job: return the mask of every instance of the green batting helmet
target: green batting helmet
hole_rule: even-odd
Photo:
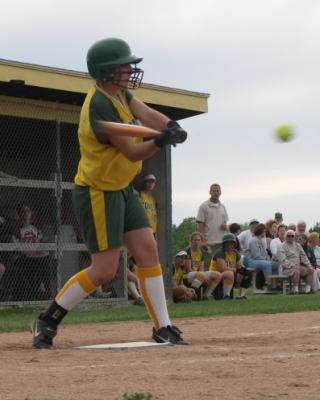
[[[236,243],[236,239],[234,235],[230,233],[229,234],[225,234],[222,239],[222,243],[225,244],[223,243],[231,242]]]
[[[143,58],[140,58],[132,54],[130,47],[124,40],[117,38],[108,38],[99,41],[93,44],[88,51],[87,56],[87,64],[89,73],[95,80],[113,81],[116,66],[130,64],[136,64],[142,61]],[[136,86],[140,85],[143,74],[143,70],[134,67],[130,82]]]

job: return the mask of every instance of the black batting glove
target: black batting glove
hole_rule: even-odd
[[[167,123],[167,128],[172,129],[173,127],[173,129],[177,128],[181,128],[181,127],[178,123],[177,121],[171,120]]]
[[[175,146],[179,143],[183,143],[186,140],[187,136],[187,132],[183,130],[177,121],[171,120],[167,123],[167,129],[162,130],[162,135],[155,139],[155,144],[159,147],[163,147],[166,145],[170,145],[168,144]],[[177,132],[172,132],[175,131]]]
[[[181,128],[177,128],[168,128],[161,131],[161,134],[154,139],[154,142],[157,147],[161,148],[167,145],[171,145],[176,146],[176,144],[183,143],[187,138],[187,132]]]

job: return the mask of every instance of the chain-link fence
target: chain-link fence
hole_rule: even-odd
[[[1,191],[0,214],[0,304],[39,302],[53,299],[56,293],[71,276],[90,264],[90,257],[83,242],[73,213],[72,196],[73,181],[80,155],[77,139],[77,123],[79,116],[79,110],[67,110],[20,101],[16,103],[6,98],[3,102],[0,98],[0,187]],[[115,299],[125,301],[127,297],[126,282],[126,257],[123,251],[120,261],[119,273],[110,285],[100,288],[92,295],[90,299]]]

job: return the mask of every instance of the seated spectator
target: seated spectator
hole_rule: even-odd
[[[197,296],[194,288],[191,288],[186,285],[186,277],[187,273],[186,268],[186,261],[189,257],[185,251],[179,251],[176,255],[174,261],[174,266],[173,264],[174,269],[172,293],[174,302],[190,302],[195,299]]]
[[[213,257],[210,266],[210,271],[218,271],[221,275],[221,279],[223,283],[223,299],[231,299],[231,291],[233,287],[234,283],[234,277],[237,269],[242,267],[241,258],[240,254],[236,249],[235,251],[236,242],[235,238],[233,234],[225,234],[222,239],[222,246]]]
[[[285,241],[279,248],[277,254],[277,259],[279,260],[282,274],[287,275],[292,277],[293,287],[293,294],[299,294],[299,288],[300,278],[306,279],[305,293],[311,293],[311,289],[313,282],[313,278],[315,271],[310,262],[303,249],[300,244],[295,241],[295,231],[291,230],[287,230],[285,237]]]
[[[316,258],[314,253],[314,249],[308,244],[308,235],[303,233],[298,236],[298,243],[300,244],[308,258],[311,264],[315,269],[316,267]]]
[[[277,237],[271,240],[270,245],[270,249],[273,261],[277,261],[277,257],[276,259],[278,249],[280,246],[285,240],[286,226],[282,224],[279,224],[277,230]]]
[[[298,238],[298,243],[300,244],[308,258],[311,264],[315,270],[314,277],[313,276],[312,291],[316,292],[320,290],[320,279],[319,281],[320,275],[320,269],[317,269],[316,261],[316,257],[315,257],[313,248],[308,244],[308,236],[305,234],[301,234]]]
[[[134,301],[133,304],[135,305],[144,306],[145,304],[140,293],[138,289],[139,285],[138,283],[138,279],[136,275],[136,268],[135,261],[132,256],[131,257],[128,253],[127,270],[127,282],[128,294],[132,297]]]
[[[319,282],[320,280],[320,257],[319,234],[316,232],[311,232],[308,237],[308,241],[309,245],[313,252],[315,259],[315,268]]]
[[[236,245],[235,249],[240,252],[241,252],[241,247],[240,242],[238,238],[239,233],[240,235],[241,230],[241,226],[237,223],[233,223],[229,225],[229,232],[232,233],[235,237],[236,241]]]
[[[49,298],[50,274],[48,273],[49,263],[49,253],[45,251],[28,250],[19,252],[18,257],[15,262],[16,274],[16,286],[17,296],[16,300],[41,300]],[[16,243],[32,244],[41,242],[42,238],[42,234],[34,216],[32,209],[28,206],[23,206],[20,210],[16,228],[12,240]]]
[[[287,225],[287,230],[294,230],[292,231],[296,232],[296,225],[292,223],[291,223]]]
[[[205,252],[202,246],[202,237],[200,232],[195,232],[191,234],[190,241],[190,246],[185,250],[189,257],[186,261],[186,269],[188,272],[186,278],[189,284],[193,281],[196,276],[199,281],[203,281],[203,276],[205,277],[205,281],[203,283],[205,287],[205,290],[203,294],[203,299],[208,300],[213,299],[212,295],[214,290],[221,281],[221,273],[214,271],[205,271],[204,264],[205,256]],[[198,273],[199,272],[203,273],[200,277]]]
[[[268,286],[272,285],[272,281],[268,277],[272,274],[278,274],[278,263],[273,261],[269,260],[268,254],[266,249],[265,236],[266,229],[264,224],[258,224],[254,231],[254,236],[249,243],[249,247],[245,255],[248,259],[248,266],[256,270],[262,270],[264,278]],[[263,287],[262,283],[257,285],[259,289]]]
[[[308,237],[308,241],[309,245],[312,249],[315,257],[316,262],[315,260],[316,267],[320,269],[320,257],[319,234],[316,232],[311,232]]]
[[[241,249],[241,251],[245,254],[247,251],[249,247],[249,244],[254,235],[254,231],[259,222],[258,220],[254,218],[255,219],[251,219],[249,223],[249,229],[243,231],[238,235],[238,239],[240,243]],[[243,261],[246,263],[246,260]]]
[[[305,221],[301,220],[299,220],[296,225],[295,238],[297,241],[298,239],[298,237],[302,234],[306,234],[306,230],[307,226]]]
[[[268,220],[265,225],[266,229],[266,235],[265,233],[266,240],[267,252],[269,256],[270,260],[272,258],[272,254],[270,248],[270,246],[271,240],[276,238],[277,236],[277,231],[278,225],[276,220]]]

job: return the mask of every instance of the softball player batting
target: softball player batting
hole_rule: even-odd
[[[174,145],[185,142],[188,134],[174,121],[135,98],[128,89],[139,87],[142,81],[143,71],[136,66],[143,60],[134,55],[126,42],[117,38],[108,38],[93,44],[87,54],[87,62],[89,73],[97,82],[89,91],[82,107],[78,133],[81,155],[75,180],[75,188],[73,194],[73,202],[76,215],[86,244],[91,255],[91,265],[71,278],[59,292],[47,310],[39,315],[32,325],[33,347],[37,349],[51,349],[59,325],[65,315],[99,286],[111,281],[117,273],[121,246],[125,245],[136,260],[138,278],[142,296],[154,325],[151,337],[157,342],[170,342],[174,344],[187,344],[181,336],[181,331],[171,324],[167,309],[161,268],[158,255],[156,242],[137,192],[133,188],[131,182],[141,170],[143,160],[151,157],[166,145]],[[154,139],[143,142],[143,139],[110,134],[97,121],[106,121],[127,124],[135,124],[138,120],[146,126],[162,132]]]

